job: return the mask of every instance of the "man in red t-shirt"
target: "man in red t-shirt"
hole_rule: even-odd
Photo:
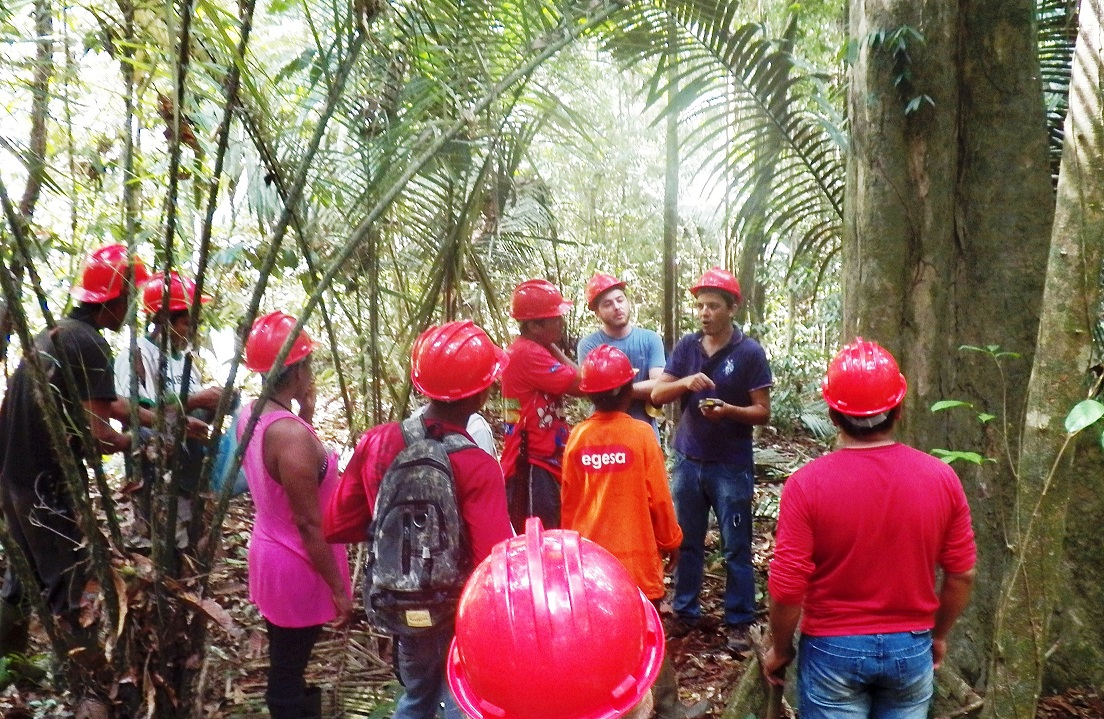
[[[515,287],[511,303],[511,316],[519,322],[520,335],[507,350],[510,360],[502,377],[502,395],[508,404],[505,428],[505,439],[501,462],[506,481],[510,518],[516,532],[522,532],[526,516],[539,516],[546,528],[558,528],[560,524],[560,482],[562,454],[570,429],[563,416],[562,399],[564,395],[580,395],[578,369],[558,345],[563,341],[564,317],[571,307],[555,286],[545,280],[528,280]]]
[[[774,557],[770,569],[770,622],[773,640],[763,666],[769,681],[783,683],[785,667],[794,659],[793,638],[800,618],[799,713],[803,719],[861,716],[926,719],[933,691],[933,674],[945,655],[947,635],[971,596],[976,554],[969,507],[959,479],[946,463],[893,440],[893,429],[907,385],[892,355],[875,343],[859,339],[842,349],[830,365],[821,389],[840,434],[840,449],[809,463],[790,477],[783,490]],[[943,585],[936,591],[936,566],[943,570]]]
[[[428,436],[440,438],[449,433],[466,435],[467,418],[482,407],[495,380],[499,378],[508,361],[506,354],[491,341],[484,331],[469,321],[459,321],[428,329],[419,338],[412,351],[411,377],[415,388],[431,400],[422,417]],[[360,440],[324,515],[323,528],[327,542],[353,543],[365,540],[384,474],[405,445],[400,424],[388,423],[369,430]],[[474,446],[449,453],[460,513],[467,530],[473,568],[488,556],[494,544],[513,536],[507,514],[503,477],[497,461],[484,450]],[[422,634],[395,636],[396,670],[405,689],[393,715],[394,719],[433,719],[441,702],[446,703],[448,717],[458,712],[445,680],[445,656],[454,632],[451,624]]]

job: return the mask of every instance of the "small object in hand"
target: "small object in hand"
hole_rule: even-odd
[[[725,404],[721,400],[714,398],[705,398],[700,400],[698,405],[700,409],[715,407],[719,407]]]

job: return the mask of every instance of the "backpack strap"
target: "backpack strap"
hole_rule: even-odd
[[[415,442],[426,438],[435,439],[429,436],[421,416],[408,418],[400,424],[405,446],[409,446]],[[479,447],[472,440],[465,435],[457,432],[448,432],[439,440],[444,446],[446,453],[450,454],[465,449]]]

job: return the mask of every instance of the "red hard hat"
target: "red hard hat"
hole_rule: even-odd
[[[120,296],[125,286],[128,267],[133,267],[133,286],[138,287],[149,280],[149,272],[139,257],[129,258],[129,252],[126,245],[116,243],[103,246],[91,252],[86,259],[82,271],[80,283],[72,288],[71,293],[73,297],[82,302],[103,303]]]
[[[585,393],[597,393],[619,388],[635,378],[638,370],[633,368],[629,359],[622,351],[607,344],[602,344],[590,352],[585,359],[580,370],[580,390]]]
[[[454,401],[475,395],[491,385],[501,374],[508,362],[508,355],[494,344],[484,330],[468,320],[450,322],[438,327],[430,327],[417,338],[412,349],[411,378],[414,386],[424,395],[437,400]]]
[[[531,279],[520,283],[514,290],[511,301],[511,317],[518,321],[543,319],[565,315],[573,305],[563,297],[558,289],[550,281],[539,279]]]
[[[169,311],[174,312],[190,309],[195,293],[195,285],[192,280],[180,276],[176,271],[172,271],[170,275],[169,300]],[[164,275],[161,271],[154,274],[144,287],[143,292],[143,304],[147,313],[152,315],[161,310],[164,291]],[[201,304],[207,303],[210,298],[202,295],[200,299]]]
[[[896,361],[890,353],[875,342],[865,341],[860,337],[846,346],[832,359],[822,384],[822,394],[828,405],[845,415],[860,417],[869,417],[887,412],[901,403],[907,391],[907,382]]]
[[[243,362],[249,370],[264,373],[270,371],[284,342],[296,324],[296,318],[279,310],[257,318],[254,323],[246,340],[243,355]],[[300,331],[284,363],[285,368],[308,356],[316,346],[304,329]]]
[[[586,286],[585,294],[587,305],[594,312],[597,300],[604,293],[609,290],[616,288],[625,289],[626,283],[611,275],[598,272],[594,274]]]
[[[458,608],[455,633],[446,664],[449,684],[461,710],[474,719],[613,719],[634,708],[656,680],[664,653],[664,636],[657,611],[639,590],[620,561],[602,547],[569,530],[544,531],[537,517],[526,521],[526,534],[500,542],[477,568],[465,586]]]
[[[690,292],[696,297],[701,290],[708,289],[722,290],[734,296],[737,303],[741,300],[741,292],[738,281],[730,272],[719,267],[714,267],[704,272],[694,286],[690,288]]]

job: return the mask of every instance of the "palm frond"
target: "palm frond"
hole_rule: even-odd
[[[1073,54],[1078,28],[1078,3],[1074,0],[1039,0],[1037,11],[1039,64],[1045,102],[1048,130],[1052,181],[1056,188],[1064,138],[1064,124],[1068,106]]]

